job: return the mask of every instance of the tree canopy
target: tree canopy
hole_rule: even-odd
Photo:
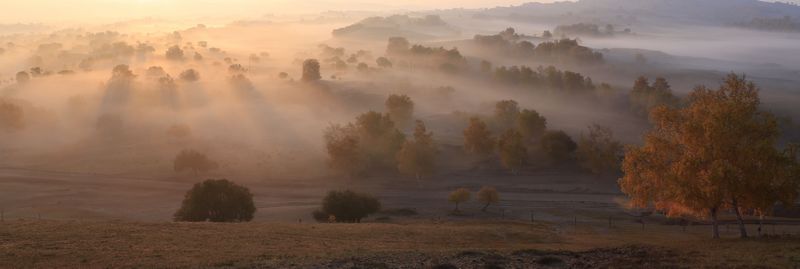
[[[194,185],[186,194],[180,208],[174,215],[175,221],[179,221],[200,222],[204,221],[219,222],[240,222],[249,221],[253,218],[256,208],[253,201],[253,197],[248,188],[239,185],[226,179],[210,179]]]

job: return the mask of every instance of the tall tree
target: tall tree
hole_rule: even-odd
[[[423,176],[433,173],[435,169],[435,163],[436,147],[433,140],[433,132],[428,132],[423,122],[418,120],[416,124],[413,141],[407,140],[403,145],[397,155],[398,168],[400,172],[412,175],[418,180]]]
[[[547,124],[547,120],[536,111],[526,109],[521,111],[518,118],[517,117],[516,128],[520,133],[526,143],[530,143],[543,135],[546,129]]]
[[[731,208],[736,214],[742,238],[748,235],[743,222],[743,209],[759,208],[766,204],[797,197],[797,188],[787,188],[781,196],[773,192],[777,190],[774,186],[798,186],[797,178],[788,173],[774,171],[789,171],[793,169],[775,146],[779,133],[776,119],[770,114],[759,110],[759,89],[743,77],[731,73],[716,91],[700,85],[690,94],[688,107],[679,109],[661,106],[653,110],[651,117],[655,125],[653,130],[646,134],[644,146],[628,148],[623,165],[624,176],[619,182],[623,191],[630,196],[632,205],[643,207],[652,205],[672,216],[686,214],[697,216],[709,216],[712,221],[712,237],[719,238],[718,214],[722,209]]]
[[[517,102],[513,100],[503,100],[495,103],[495,109],[494,114],[495,120],[500,130],[504,130],[513,127],[514,124],[519,116],[520,112],[519,106]]]
[[[509,129],[501,135],[498,141],[498,149],[501,160],[504,166],[515,174],[523,166],[527,156],[527,149],[522,136],[517,130]]]
[[[320,64],[318,60],[314,59],[308,59],[303,62],[302,80],[308,82],[313,81],[317,81],[321,79]]]
[[[408,127],[413,117],[414,103],[409,96],[404,94],[402,95],[392,94],[387,98],[385,102],[385,106],[389,114],[390,118],[394,121],[396,125],[402,129]]]
[[[484,158],[490,155],[493,151],[495,142],[485,122],[476,117],[470,119],[470,125],[463,131],[464,137],[464,147],[467,152]]]
[[[601,175],[605,173],[616,171],[620,166],[620,157],[623,149],[621,144],[613,138],[613,134],[610,128],[597,125],[591,125],[589,129],[588,135],[581,134],[576,152],[578,160],[581,166],[586,169],[597,175]]]

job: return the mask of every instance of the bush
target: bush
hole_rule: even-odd
[[[247,188],[236,184],[225,179],[214,180],[210,179],[203,182],[195,184],[193,188],[187,192],[180,208],[174,215],[174,220],[179,221],[202,222],[202,221],[221,222],[242,222],[252,220],[254,213],[256,210],[251,193]]]
[[[324,198],[322,202],[322,209],[314,212],[314,217],[319,221],[318,217],[328,216],[333,215],[337,222],[359,223],[364,218],[371,214],[378,212],[381,207],[380,202],[374,197],[368,194],[355,192],[350,190],[342,191],[330,191]]]

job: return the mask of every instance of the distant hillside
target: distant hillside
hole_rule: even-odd
[[[527,3],[519,6],[499,7],[479,12],[474,16],[481,18],[500,18],[516,20],[547,22],[593,22],[629,24],[639,22],[653,22],[684,23],[718,25],[737,25],[761,18],[800,18],[800,6],[791,3],[767,2],[756,0],[581,0],[577,2],[536,3]]]
[[[383,40],[396,36],[406,37],[412,39],[431,39],[447,37],[456,37],[460,35],[460,31],[456,27],[452,26],[444,21],[437,15],[430,15],[423,17],[417,18],[406,15],[395,15],[387,17],[371,17],[349,26],[333,30],[332,36],[342,38],[353,38]]]

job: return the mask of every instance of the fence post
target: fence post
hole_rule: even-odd
[[[531,210],[530,215],[531,224],[532,223],[536,222],[535,221],[534,217],[534,213],[533,210]]]

